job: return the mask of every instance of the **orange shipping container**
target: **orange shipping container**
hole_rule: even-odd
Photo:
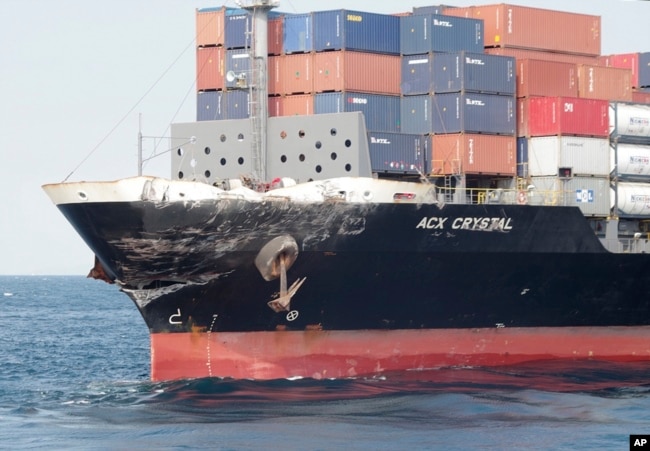
[[[632,101],[631,70],[609,67],[604,67],[589,65],[578,65],[578,96],[584,98],[609,100],[610,101]]]
[[[282,88],[280,72],[281,68],[281,56],[269,56],[267,62],[267,85],[269,95],[278,95],[282,94]]]
[[[484,20],[484,47],[511,47],[548,50],[552,51],[597,56],[601,53],[601,20],[600,16],[582,14],[507,4],[494,4],[489,5],[455,8],[446,8],[443,14]]]
[[[295,95],[269,98],[270,114],[272,116],[283,116],[306,115],[314,114],[314,94],[301,94]],[[273,102],[273,109],[271,109],[271,105]]]
[[[224,89],[225,51],[222,47],[198,47],[196,59],[197,91],[214,90],[219,90]]]
[[[366,93],[400,95],[401,65],[401,57],[397,55],[380,54],[339,50],[341,51],[319,52],[314,54],[314,92],[351,91]]]
[[[268,48],[268,55],[278,55],[282,53],[283,43],[283,28],[284,20],[281,16],[277,18],[268,20],[268,38],[267,42]]]
[[[477,134],[441,134],[432,136],[431,174],[455,174],[453,173],[496,175],[516,175],[516,137],[512,136]]]
[[[222,7],[221,9],[196,10],[196,42],[197,46],[208,46],[223,45],[225,38],[225,21],[226,7]]]
[[[312,70],[314,55],[313,53],[300,53],[296,54],[282,55],[277,57],[280,65],[279,71],[281,91],[282,94],[312,93],[314,89],[313,77]]]
[[[577,66],[574,64],[561,62],[538,60],[522,59],[517,61],[517,97],[520,98],[534,96],[553,96],[578,97]]]

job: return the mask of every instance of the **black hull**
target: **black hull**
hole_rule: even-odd
[[[620,326],[649,325],[650,260],[646,254],[614,254],[605,250],[577,208],[500,205],[447,205],[327,203],[323,204],[259,203],[224,200],[189,203],[124,202],[63,204],[61,210],[97,255],[106,272],[134,299],[152,333],[203,331],[235,332],[284,330],[455,329],[515,327]],[[279,292],[279,280],[265,281],[253,261],[266,243],[278,236],[291,236],[300,248],[296,261],[287,271],[289,285],[299,278],[307,278],[292,299],[289,309],[298,313],[297,318],[289,317],[286,311],[275,312],[267,305]]]

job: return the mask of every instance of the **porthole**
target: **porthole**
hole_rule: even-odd
[[[282,163],[286,163],[287,159],[286,155],[282,155],[280,158],[280,159]]]
[[[350,172],[351,170],[351,166],[350,164],[346,164],[345,167],[346,172]]]
[[[304,162],[306,158],[304,154],[300,154],[299,157],[299,161]]]
[[[299,130],[298,135],[300,138],[304,138],[305,134],[305,131],[303,130]]]
[[[317,173],[321,173],[322,169],[323,168],[319,165],[318,164],[315,168],[315,169]]]
[[[347,139],[344,144],[345,144],[345,147],[349,147],[347,148],[351,147],[352,143],[351,144],[351,140]]]
[[[178,156],[182,156],[184,152],[185,151],[181,148],[178,148],[177,151]]]
[[[208,170],[207,169],[204,173],[205,177],[208,178],[211,176],[211,172]]]
[[[221,142],[225,142],[226,140],[226,136],[225,134],[221,134],[220,136],[220,140]]]
[[[205,147],[204,152],[207,155],[209,155],[211,151],[212,150],[208,147]]]
[[[244,163],[244,159],[243,157],[239,157],[238,159],[238,163],[239,165],[243,165]]]
[[[226,164],[226,160],[225,158],[221,158],[220,160],[220,164],[223,166],[227,165]]]
[[[330,154],[332,160],[336,160],[337,156],[338,155],[334,152],[332,152],[331,155]]]
[[[181,171],[178,172],[178,177],[179,179],[183,179],[184,175],[185,174]]]
[[[315,144],[316,149],[321,149],[322,145],[323,144],[319,141],[318,140]]]
[[[330,131],[331,136],[336,136],[337,132],[338,131],[334,128],[333,127]]]
[[[244,135],[241,133],[239,133],[237,138],[239,141],[243,141],[244,139]]]

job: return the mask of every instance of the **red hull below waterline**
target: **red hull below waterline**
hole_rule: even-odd
[[[631,362],[650,361],[650,326],[632,327],[505,328],[448,330],[443,329],[413,330],[301,331],[202,333],[157,333],[151,335],[151,378],[155,381],[189,378],[220,377],[263,380],[298,377],[319,379],[326,378],[370,377],[402,371],[413,371],[455,366],[491,367],[546,360]]]

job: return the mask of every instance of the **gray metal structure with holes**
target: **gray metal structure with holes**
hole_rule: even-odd
[[[281,117],[268,118],[266,169],[266,181],[289,176],[299,182],[343,176],[372,176],[370,158],[363,114],[358,112]],[[218,186],[225,180],[250,177],[254,174],[255,150],[251,121],[247,119],[235,120],[205,121],[173,124],[171,130],[171,146],[172,150],[171,179],[199,181]]]

